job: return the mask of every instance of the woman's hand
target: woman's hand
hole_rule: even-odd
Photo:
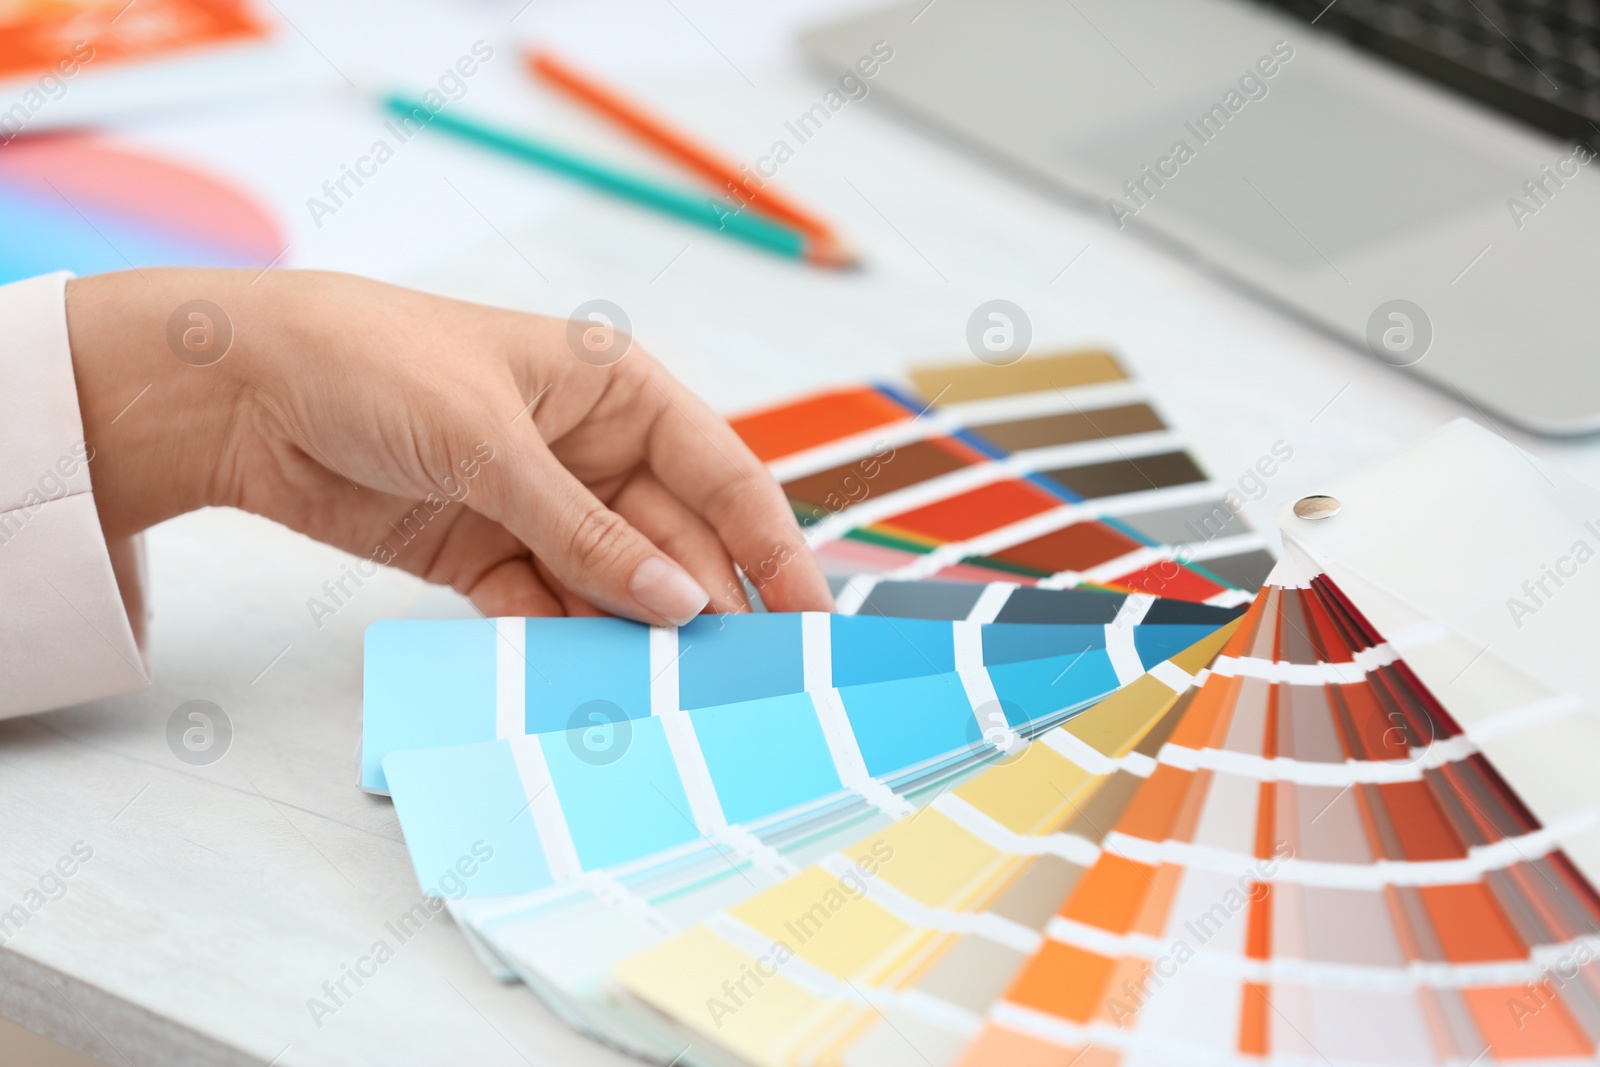
[[[265,273],[178,269],[108,274],[68,282],[67,321],[99,515],[110,540],[200,506],[229,505],[252,511],[357,554],[454,587],[489,615],[613,613],[656,624],[686,622],[708,605],[724,612],[749,608],[733,564],[762,579],[762,597],[773,610],[829,610],[832,597],[776,483],[729,427],[628,338],[558,320],[447,300],[347,275],[293,271]]]

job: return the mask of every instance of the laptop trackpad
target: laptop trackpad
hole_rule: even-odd
[[[1522,176],[1400,117],[1391,115],[1307,71],[1286,68],[1266,85],[1266,95],[1250,101],[1226,84],[1179,107],[1127,117],[1114,125],[1063,141],[1063,154],[1110,179],[1126,211],[1178,212],[1285,265],[1303,267],[1435,223],[1471,207],[1513,195]],[[1123,183],[1136,182],[1131,193]]]

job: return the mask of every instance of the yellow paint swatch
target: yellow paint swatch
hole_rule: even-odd
[[[878,959],[904,951],[913,928],[864,896],[866,881],[856,876],[843,880],[818,867],[811,867],[773,888],[729,909],[730,914],[785,948],[840,979],[871,969]]]
[[[785,1062],[777,1041],[779,1035],[816,1026],[832,1014],[829,1006],[780,975],[760,978],[759,986],[750,976],[755,964],[751,957],[703,927],[697,927],[618,964],[613,973],[623,986],[653,1007],[758,1067],[778,1067]]]
[[[1145,675],[1059,727],[1108,757],[1117,758],[1132,750],[1140,739],[1175,703],[1179,695],[1160,681]]]
[[[1234,619],[1186,649],[1172,656],[1169,662],[1191,675],[1195,675],[1209,666],[1227,644],[1241,624],[1241,619]]]
[[[993,880],[1009,857],[986,844],[934,808],[927,808],[842,851],[853,862],[862,863],[874,857],[872,847],[879,844],[877,855],[882,856],[885,845],[893,854],[879,863],[876,876],[925,906],[960,909],[975,889]]]
[[[1035,743],[1028,746],[1016,761],[994,767],[954,790],[955,794],[1011,831],[1019,834],[1036,835],[1053,831],[1104,782],[1104,777],[1091,774],[1047,746]]]

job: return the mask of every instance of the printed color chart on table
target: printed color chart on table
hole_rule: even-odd
[[[816,553],[831,575],[860,576],[851,587],[870,588],[873,577],[1006,580],[1049,586],[1088,584],[1216,603],[1245,603],[1272,564],[1260,535],[1250,529],[1155,411],[1143,387],[1109,353],[1090,351],[1027,359],[1005,368],[968,364],[914,369],[910,386],[862,385],[832,390],[732,419],[734,427],[782,483]]]
[[[1600,985],[1585,965],[1600,947],[1600,899],[1560,846],[1569,830],[1542,824],[1396,652],[1325,578],[1286,564],[1189,690],[1125,754],[1060,742],[1107,709],[1135,701],[1133,686],[1034,743],[1022,760],[984,773],[912,819],[618,967],[623,985],[698,1038],[756,1064],[814,1062],[1045,1067],[1074,1063],[1505,1063],[1589,1061],[1600,1033]],[[863,892],[836,911],[814,907],[851,872]],[[1072,788],[1090,773],[1125,778],[1081,800]],[[1026,888],[1052,867],[1056,872],[1043,895]],[[942,814],[937,833],[918,826]],[[1128,713],[1125,730],[1148,717]]]

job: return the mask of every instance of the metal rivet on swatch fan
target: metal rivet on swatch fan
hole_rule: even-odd
[[[1327,495],[1312,495],[1301,498],[1293,505],[1294,515],[1303,519],[1316,521],[1331,518],[1339,514],[1342,506],[1338,499]]]

